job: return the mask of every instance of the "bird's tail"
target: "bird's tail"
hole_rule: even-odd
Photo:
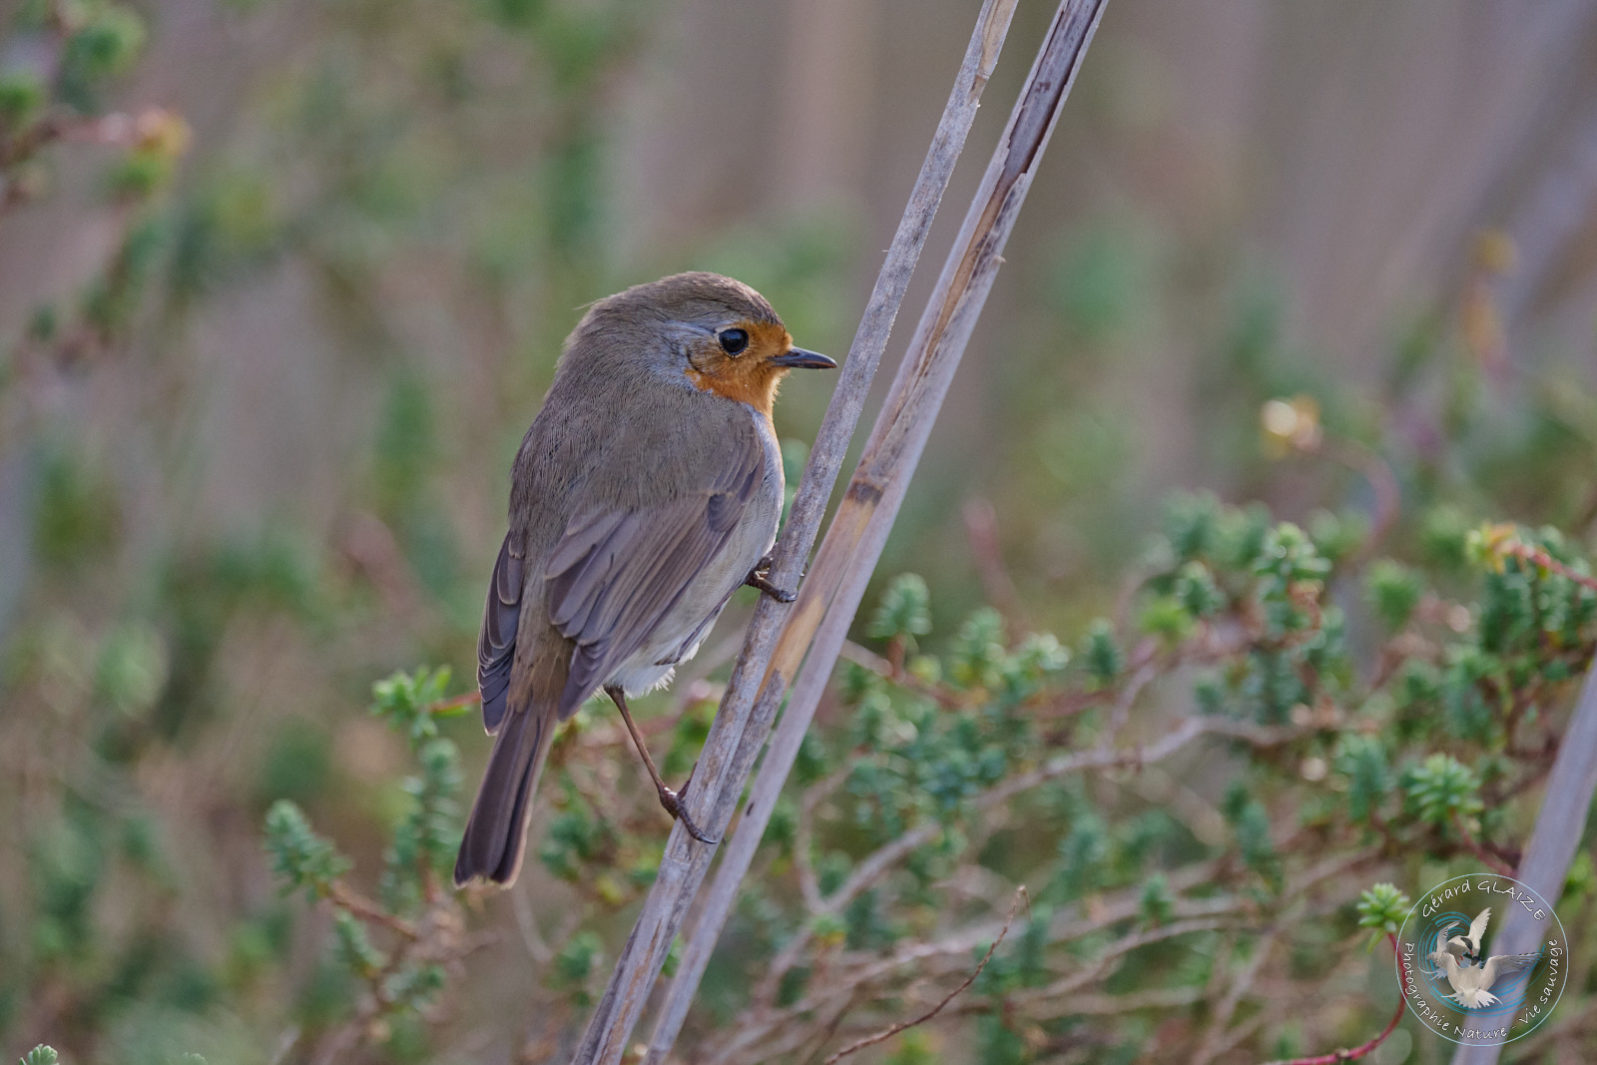
[[[533,707],[508,715],[496,736],[480,789],[464,831],[453,880],[458,887],[477,877],[506,886],[515,880],[523,858],[531,798],[548,752],[553,715]]]

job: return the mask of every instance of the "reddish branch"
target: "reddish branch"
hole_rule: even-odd
[[[1513,556],[1566,579],[1592,591],[1597,592],[1597,577],[1580,573],[1553,557],[1544,549],[1516,539],[1508,539],[1496,546],[1496,550],[1503,555]]]

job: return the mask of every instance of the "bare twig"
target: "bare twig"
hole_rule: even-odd
[[[329,882],[327,898],[337,907],[341,908],[360,918],[387,928],[408,940],[416,941],[420,934],[413,924],[387,911],[351,888],[340,879]]]
[[[964,981],[950,992],[928,1011],[911,1020],[896,1023],[874,1034],[861,1039],[838,1051],[825,1059],[824,1065],[831,1065],[858,1051],[882,1042],[901,1032],[924,1023],[934,1018],[952,1001],[971,986],[984,970],[998,947],[1007,935],[1020,904],[1024,900],[1030,902],[1024,885],[1018,888],[1002,927],[997,936],[973,970]]]
[[[1260,916],[1257,903],[1245,893],[1206,894],[1229,879],[1225,858],[1172,871],[1167,881],[1175,896],[1167,919],[1150,927],[1144,925],[1143,886],[1135,883],[1094,898],[1079,914],[1062,910],[1040,932],[1048,946],[1092,940],[1090,961],[1072,951],[1072,964],[1047,984],[1009,990],[1002,1001],[1007,1016],[1044,1020],[1057,1017],[1060,1001],[1070,1002],[1072,1014],[1079,996],[1099,990],[1127,955],[1185,937],[1256,928]],[[803,997],[777,1009],[774,995],[784,969],[778,959],[754,993],[752,1005],[713,1050],[701,1050],[703,1065],[730,1065],[772,1060],[791,1048],[813,1044],[818,1028],[841,1007],[884,998],[907,979],[912,987],[964,973],[969,952],[995,937],[1000,923],[994,919],[959,928],[937,940],[906,943],[886,955],[824,953]],[[1289,877],[1279,896],[1300,914],[1299,924],[1320,922],[1346,897],[1347,878],[1357,876],[1381,855],[1378,844],[1350,854],[1333,855]],[[1216,960],[1215,977],[1208,987],[1169,989],[1171,997],[1185,993],[1191,1001],[1220,1000],[1231,987],[1232,967]],[[1256,1027],[1251,1020],[1216,1035],[1222,1058]],[[967,999],[945,1008],[942,1016],[973,1014],[991,1009],[991,1004]],[[1116,1012],[1106,1003],[1121,996],[1103,996],[1098,1012]],[[1335,901],[1317,906],[1309,900],[1323,894]],[[1122,1009],[1138,1009],[1139,996],[1131,996]],[[1291,838],[1279,843],[1282,852],[1294,850]],[[1334,880],[1340,885],[1329,892],[1324,887]],[[1205,897],[1190,897],[1194,889],[1204,891]]]
[[[813,838],[813,826],[816,808],[831,797],[853,771],[853,765],[845,765],[817,784],[806,790],[801,805],[793,843],[794,860],[803,900],[811,913],[818,913],[824,905],[811,853]]]
[[[990,501],[980,497],[969,499],[962,508],[961,513],[967,539],[987,601],[996,604],[1007,621],[1015,625],[1025,625],[1025,615],[1016,586],[1003,562],[996,511]]]
[[[997,921],[959,930],[938,942],[918,942],[884,957],[866,957],[828,981],[810,980],[811,991],[798,1001],[779,1010],[768,1009],[744,1014],[721,1048],[704,1058],[705,1065],[725,1065],[740,1060],[769,1061],[771,1048],[794,1036],[796,1028],[811,1027],[806,1019],[824,1013],[838,1001],[854,1003],[885,993],[880,990],[908,973],[917,981],[963,970],[971,950],[995,937],[1002,926]],[[1101,946],[1094,944],[1093,961],[1048,985],[1011,990],[1005,996],[1005,1008],[1013,1012],[1036,1007],[1046,1015],[1081,988],[1101,983],[1116,961],[1134,951],[1184,936],[1217,931],[1241,923],[1240,900],[1228,899],[1179,900],[1172,921],[1146,930],[1132,930]],[[1070,920],[1057,913],[1043,933],[1048,945],[1079,941],[1135,917],[1141,903],[1130,893],[1107,914],[1088,920]],[[952,1012],[962,1014],[991,1010],[990,1004],[967,1001],[954,1006]]]
[[[1146,747],[1119,749],[1103,748],[1061,755],[1032,770],[1005,779],[969,801],[974,813],[1002,806],[1016,796],[1054,779],[1080,772],[1150,765],[1170,758],[1204,735],[1217,734],[1243,740],[1257,746],[1274,746],[1306,733],[1290,727],[1271,728],[1220,717],[1194,717]],[[945,829],[940,821],[927,820],[885,844],[856,863],[850,876],[825,899],[816,914],[839,914],[853,901],[917,850],[935,840]],[[773,960],[761,989],[773,989],[781,974],[795,965],[810,943],[811,933],[808,928],[796,931]]]
[[[1451,823],[1455,831],[1459,836],[1463,847],[1486,867],[1503,876],[1512,876],[1514,870],[1510,865],[1489,851],[1485,845],[1471,832],[1461,816],[1455,811],[1452,816]]]
[[[1177,920],[1145,930],[1130,932],[1094,951],[1091,961],[1057,980],[1040,987],[1024,988],[1012,993],[1011,998],[1017,1007],[1039,1006],[1045,1011],[1053,1012],[1061,1001],[1071,1002],[1070,1011],[1074,1013],[1076,996],[1084,988],[1102,984],[1120,959],[1131,952],[1184,936],[1221,930],[1235,923],[1234,918],[1223,914],[1223,910],[1236,908],[1236,903],[1224,899],[1219,903],[1204,900],[1195,905],[1222,912],[1220,916]],[[1201,997],[1201,989],[1192,989]]]
[[[1203,1038],[1191,1059],[1192,1065],[1206,1065],[1224,1053],[1230,1046],[1228,1027],[1242,999],[1247,995],[1281,936],[1281,923],[1264,930],[1255,942],[1252,955],[1231,979],[1228,991],[1213,1008],[1210,1022]]]
[[[948,709],[956,709],[969,703],[970,699],[946,685],[929,683],[909,672],[902,666],[852,641],[845,641],[841,649],[840,657],[873,673],[895,685],[932,700],[942,707]]]
[[[1312,1057],[1303,1057],[1269,1063],[1269,1065],[1338,1065],[1343,1062],[1358,1060],[1370,1054],[1388,1038],[1401,1021],[1406,1010],[1406,998],[1400,993],[1396,1011],[1384,1030],[1367,1042],[1355,1048],[1343,1048],[1328,1054]],[[1397,950],[1396,935],[1389,932],[1388,940],[1395,954]]]
[[[1323,441],[1317,450],[1332,460],[1362,475],[1370,486],[1374,499],[1371,528],[1351,561],[1355,563],[1372,556],[1380,547],[1399,516],[1402,504],[1401,486],[1390,464],[1377,452],[1353,440],[1337,438]]]
[[[301,1038],[304,1029],[297,1025],[291,1025],[284,1033],[280,1039],[276,1050],[271,1059],[269,1059],[268,1065],[282,1065]]]

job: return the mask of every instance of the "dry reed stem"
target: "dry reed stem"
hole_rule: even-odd
[[[984,177],[842,503],[828,531],[789,625],[775,650],[772,671],[781,678],[797,667],[806,647],[812,647],[739,824],[705,900],[701,918],[688,937],[679,971],[651,1043],[648,1062],[660,1063],[674,1041],[694,991],[770,817],[845,638],[976,317],[1001,260],[1001,253],[1048,135],[1103,9],[1100,3],[1062,2]]]
[[[1586,825],[1587,817],[1597,790],[1597,661],[1589,668],[1554,761],[1538,816],[1514,877],[1557,906]],[[1499,934],[1491,943],[1492,953],[1524,953],[1538,949],[1542,930],[1533,916],[1522,907],[1509,907]],[[1460,1045],[1452,1058],[1453,1065],[1496,1065],[1503,1045]]]
[[[807,675],[822,677],[796,696],[787,714],[808,721],[852,618],[998,266],[1031,177],[1106,0],[1064,0],[965,222],[862,459],[795,606],[762,601],[695,773],[692,813],[711,835],[723,835],[788,686],[823,620],[836,638],[818,644]],[[938,185],[924,203],[913,198],[870,302],[810,460],[772,569],[773,583],[791,587],[816,529],[911,270],[941,192]],[[574,1060],[582,1065],[619,1062],[676,933],[682,926],[714,852],[692,842],[679,824],[671,834],[653,886]],[[974,107],[973,96],[985,86],[1012,15],[1014,0],[987,0],[949,105]],[[688,990],[673,996],[649,1058],[659,1061],[671,1046],[699,973],[689,970],[674,981]],[[707,900],[695,944],[715,938],[732,900],[717,891]],[[751,807],[735,853],[752,853],[770,810],[755,818]],[[785,778],[791,757],[781,764],[774,749],[761,779]],[[943,142],[947,112],[927,165],[959,147]],[[690,947],[694,964],[704,948]]]

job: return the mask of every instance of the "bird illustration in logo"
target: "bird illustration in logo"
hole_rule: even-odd
[[[1454,993],[1450,996],[1466,1008],[1475,1009],[1491,1006],[1500,1000],[1490,989],[1502,978],[1534,966],[1541,957],[1540,953],[1497,955],[1483,958],[1483,940],[1492,909],[1486,908],[1471,922],[1467,935],[1452,935],[1453,930],[1462,927],[1462,922],[1454,921],[1440,930],[1435,940],[1436,948],[1428,957],[1446,977]]]
[[[1492,912],[1489,907],[1481,911],[1470,924],[1468,934],[1464,936],[1449,936],[1446,940],[1446,950],[1459,960],[1473,964],[1480,962],[1481,947],[1486,929]],[[1461,924],[1454,921],[1443,930],[1444,935]]]

